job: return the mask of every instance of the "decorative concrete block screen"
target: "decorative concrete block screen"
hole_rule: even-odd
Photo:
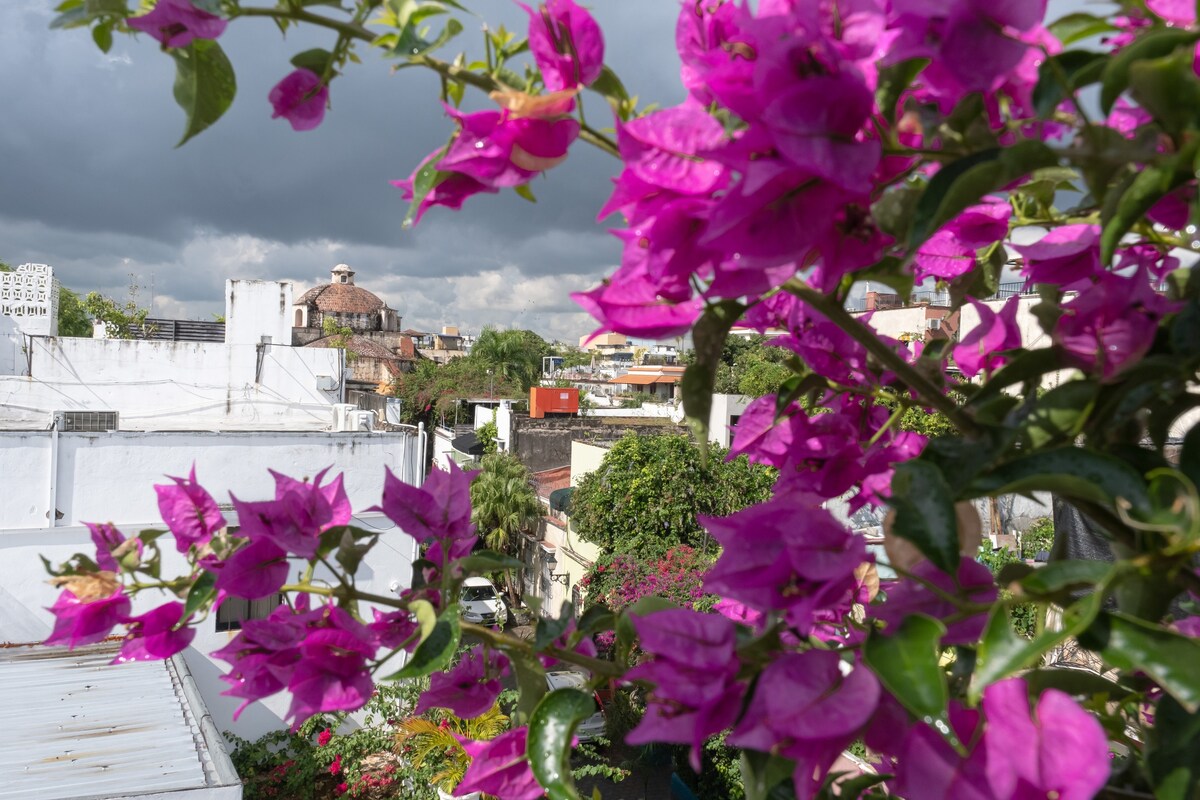
[[[55,336],[58,331],[58,312],[59,286],[50,266],[43,264],[23,264],[11,272],[0,272],[0,315],[12,316],[20,329],[26,334]]]

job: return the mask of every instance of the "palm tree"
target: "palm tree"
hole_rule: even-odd
[[[443,709],[436,709],[421,717],[410,717],[399,724],[396,736],[397,745],[402,751],[412,748],[404,755],[415,768],[426,766],[437,769],[431,778],[434,785],[449,793],[460,783],[471,760],[454,734],[465,738],[479,741],[494,739],[509,728],[509,719],[496,704],[488,711],[474,719],[463,719]]]
[[[474,523],[488,548],[505,554],[516,555],[517,536],[533,528],[543,515],[543,507],[531,483],[528,469],[511,453],[503,452],[485,456],[482,460],[480,473],[471,484],[471,497]],[[514,596],[510,578],[505,576],[510,598]]]

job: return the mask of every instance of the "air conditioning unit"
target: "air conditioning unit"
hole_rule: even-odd
[[[376,416],[373,411],[361,410],[353,410],[349,415],[351,422],[351,426],[349,430],[360,432],[369,432],[374,430]]]
[[[940,318],[934,318],[926,320],[926,328],[929,330],[940,330],[942,321]]]
[[[356,405],[352,404],[332,404],[333,416],[333,425],[332,430],[336,432],[341,432],[354,430],[353,423],[350,417],[351,413],[358,410]]]

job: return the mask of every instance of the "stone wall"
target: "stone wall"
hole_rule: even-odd
[[[637,417],[568,417],[537,419],[522,414],[513,416],[513,436],[510,448],[530,470],[535,472],[571,464],[571,443],[576,440],[591,443],[609,443],[631,431],[646,435],[662,432],[687,433],[688,429],[665,418]]]

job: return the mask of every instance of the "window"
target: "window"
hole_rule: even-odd
[[[282,595],[275,595],[254,600],[232,597],[227,597],[217,610],[215,630],[219,632],[241,630],[242,622],[249,619],[264,619],[277,607],[282,603]]]

